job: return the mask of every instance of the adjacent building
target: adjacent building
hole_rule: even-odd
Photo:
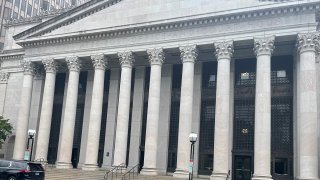
[[[34,160],[45,160],[59,168],[80,168],[88,170],[124,165],[129,168],[140,164],[141,173],[148,175],[167,174],[179,178],[188,177],[190,150],[189,133],[194,132],[198,134],[198,140],[195,145],[194,174],[216,180],[230,178],[234,180],[264,179],[287,180],[319,180],[320,140],[319,128],[320,114],[320,80],[318,16],[320,0],[279,1],[239,0],[173,0],[93,0],[54,17],[26,24],[10,24],[4,50],[0,55],[0,115],[10,119],[15,128],[13,135],[9,137],[3,149],[4,158],[23,159],[26,146],[28,129],[36,129]]]

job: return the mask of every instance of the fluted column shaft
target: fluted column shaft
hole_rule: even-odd
[[[33,81],[33,77],[35,69],[34,70],[35,67],[33,63],[29,61],[24,61],[22,64],[24,71],[23,81],[20,102],[19,113],[16,128],[15,144],[14,146],[13,159],[18,160],[23,160],[24,158],[24,152],[26,148],[27,138],[28,134],[28,124],[30,112],[32,93]]]
[[[217,179],[225,180],[228,174],[229,168],[229,144],[229,134],[230,102],[230,63],[233,51],[233,44],[232,40],[227,42],[217,43],[215,45],[216,51],[216,55],[218,62],[217,78],[216,99],[215,121],[214,152],[214,160],[213,164],[214,169],[210,179],[219,180]]]
[[[86,149],[86,153],[85,160],[83,168],[85,170],[96,170],[98,167],[97,162],[98,158],[99,144],[101,124],[102,109],[103,103],[104,84],[105,74],[105,70],[107,63],[107,61],[104,55],[97,55],[91,56],[92,62],[93,60],[93,65],[95,69],[92,95],[91,108],[89,122],[88,137]]]
[[[152,50],[148,50],[149,60],[151,65],[150,78],[149,90],[148,107],[147,120],[146,135],[145,150],[144,161],[143,174],[154,175],[158,174],[157,169],[157,151],[158,147],[157,145],[159,141],[158,138],[158,128],[160,113],[160,100],[161,78],[161,71],[162,63],[164,58],[164,54],[162,49],[154,49]]]
[[[44,90],[43,94],[41,112],[39,125],[38,136],[37,145],[35,158],[36,160],[41,159],[47,160],[48,149],[50,134],[51,123],[54,98],[55,83],[56,77],[56,67],[57,67],[55,62],[53,59],[43,60],[43,63],[46,71],[46,75],[45,79]]]
[[[66,101],[64,109],[65,112],[64,117],[62,120],[63,125],[62,126],[60,140],[60,150],[58,156],[57,164],[56,168],[72,168],[71,161],[72,150],[74,133],[76,113],[77,106],[78,92],[79,79],[80,71],[80,65],[78,57],[69,57],[66,59],[69,70],[69,75]]]
[[[174,176],[180,178],[180,177],[184,178],[188,176],[188,167],[190,156],[190,146],[189,135],[192,130],[192,123],[193,101],[193,95],[194,73],[194,64],[196,60],[197,55],[197,51],[196,46],[183,46],[185,47],[180,47],[181,57],[183,64],[182,76],[181,93],[180,101],[179,124],[178,142],[177,163],[176,172],[175,170]]]
[[[120,90],[119,95],[119,102],[117,118],[117,123],[116,134],[115,145],[114,160],[113,165],[119,165],[123,163],[125,164],[126,162],[127,147],[129,119],[130,103],[131,87],[132,67],[133,61],[134,61],[132,52],[122,52],[118,54],[120,60],[121,68]]]
[[[271,113],[271,57],[274,47],[274,37],[268,37],[270,38],[255,39],[255,52],[257,57],[256,74],[255,106],[255,114],[254,149],[254,170],[253,179],[261,180],[264,179],[272,179],[271,172]]]
[[[300,170],[300,176],[296,179],[304,180],[308,179],[317,180],[319,179],[318,172],[318,140],[317,142],[318,134],[317,111],[317,100],[316,77],[316,51],[319,51],[319,35],[315,33],[311,33],[307,34],[298,34],[298,51],[300,58],[300,69],[299,73],[300,77],[300,82],[298,85],[300,92],[298,95],[299,101],[299,110],[300,116],[298,120],[300,125],[298,128],[300,129],[300,144],[297,145],[300,151],[300,161],[298,167]]]

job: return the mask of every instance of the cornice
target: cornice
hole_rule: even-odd
[[[282,7],[275,7],[257,10],[242,12],[222,14],[223,15],[213,16],[215,15],[204,17],[184,20],[180,20],[171,22],[164,21],[159,23],[150,25],[150,23],[134,25],[120,27],[99,32],[81,33],[73,34],[64,36],[56,37],[51,37],[43,38],[45,37],[34,38],[23,40],[17,41],[18,44],[24,47],[34,47],[53,44],[60,44],[68,42],[74,42],[86,40],[94,40],[96,39],[118,37],[140,34],[155,32],[160,32],[172,30],[177,30],[186,28],[190,28],[202,26],[217,25],[217,24],[237,22],[247,20],[255,19],[265,17],[271,17],[283,15],[288,14],[294,14],[298,12],[307,11],[315,11],[320,9],[320,3],[318,2],[314,3],[298,4]],[[19,33],[16,37],[14,38],[18,38]]]

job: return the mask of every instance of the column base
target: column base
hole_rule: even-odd
[[[252,180],[272,180],[272,176],[270,175],[257,175],[253,174]]]
[[[56,167],[58,169],[72,169],[73,167],[71,163],[59,162],[57,162]]]
[[[178,178],[183,178],[187,179],[189,176],[189,172],[181,170],[177,170],[173,173],[173,177]]]
[[[98,165],[96,164],[85,164],[82,166],[82,170],[89,171],[95,171],[99,169]]]
[[[227,173],[223,173],[213,172],[211,176],[210,175],[210,180],[226,180],[228,176],[229,179],[230,177],[229,178]]]
[[[156,168],[147,168],[143,167],[143,168],[140,173],[140,174],[145,175],[155,176],[160,174]]]

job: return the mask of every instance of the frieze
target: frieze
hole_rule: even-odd
[[[8,81],[9,77],[9,73],[5,72],[0,72],[0,84],[6,84]]]
[[[60,37],[52,39],[29,41],[22,41],[17,43],[21,45],[27,47],[32,46],[36,46],[48,44],[58,44],[73,41],[78,41],[84,39],[98,39],[110,37],[123,36],[134,34],[158,31],[164,31],[172,29],[184,29],[187,27],[194,27],[213,24],[215,25],[223,23],[227,24],[234,23],[245,20],[255,20],[259,17],[264,17],[265,20],[267,16],[268,17],[272,17],[290,13],[293,14],[297,12],[308,11],[313,11],[320,8],[320,5],[315,3],[311,4],[304,4],[297,6],[292,6],[266,9],[264,10],[237,13],[203,18],[191,19],[187,21],[172,22],[168,23],[168,22],[160,24],[155,25],[151,25],[139,26],[123,29],[115,30],[93,34],[81,34],[77,36],[69,37]],[[259,23],[271,23],[269,22],[264,22],[264,20],[260,20],[252,24],[248,23],[248,26],[252,26],[256,27],[259,26]],[[272,22],[271,20],[272,25],[280,25],[283,23],[276,17]],[[20,38],[19,34],[13,38],[17,39]],[[232,27],[234,28],[239,27],[236,25]],[[62,24],[57,27],[63,26]],[[270,28],[270,25],[266,26]],[[43,33],[39,35],[46,34]]]
[[[183,46],[179,47],[179,48],[181,55],[181,59],[183,63],[188,62],[193,62],[193,63],[197,60],[198,52],[196,45],[186,45],[188,46]]]
[[[314,51],[319,52],[319,33],[317,32],[309,32],[311,33],[299,34],[298,33],[297,42],[297,46],[298,52],[303,53],[301,52],[310,51]]]
[[[98,54],[96,55],[91,55],[92,62],[95,69],[99,69],[104,70],[107,68],[108,61],[106,57],[105,58],[104,54]]]
[[[253,49],[256,55],[256,56],[265,55],[269,55],[271,56],[273,52],[274,48],[274,44],[275,36],[271,36],[271,37],[258,38],[254,38],[254,49]]]
[[[233,41],[224,41],[222,42],[214,43],[215,47],[215,51],[216,57],[218,60],[221,59],[231,59],[232,56],[234,51],[233,46]]]
[[[67,57],[66,60],[69,71],[75,71],[79,72],[81,68],[81,64],[79,58],[76,56],[69,56],[71,57]]]
[[[148,49],[147,52],[149,57],[149,61],[151,65],[162,65],[163,61],[164,63],[165,56],[164,52],[162,48],[157,48],[153,49]]]
[[[57,65],[56,61],[53,59],[45,59],[47,60],[43,60],[42,62],[44,66],[46,73],[56,73],[58,65],[57,67]]]
[[[123,67],[132,67],[133,65],[134,60],[135,62],[132,51],[125,51],[123,52],[118,52],[119,62],[120,60],[120,65]]]

